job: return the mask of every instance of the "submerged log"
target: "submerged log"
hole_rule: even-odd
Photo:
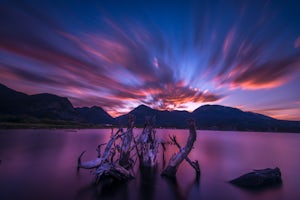
[[[115,133],[117,134],[113,134],[113,130],[112,129],[112,134],[110,139],[106,146],[102,157],[103,161],[108,161],[110,157],[113,157],[114,152],[115,154],[114,150],[111,150],[115,142],[120,136],[120,134],[118,134],[123,132],[123,129],[121,128],[119,128],[117,132]]]
[[[93,160],[84,162],[81,161],[82,156],[84,155],[85,151],[82,152],[78,158],[78,162],[77,167],[78,171],[80,168],[90,169],[97,168],[99,166],[100,166],[102,160],[101,155],[101,146],[105,145],[106,143],[104,144],[100,144],[96,149],[96,150],[98,154],[97,158]]]
[[[106,145],[103,155],[101,157],[101,146],[106,144],[104,144],[98,145],[98,148],[96,149],[98,153],[98,157],[96,159],[88,161],[82,162],[81,159],[85,152],[85,151],[82,152],[78,158],[77,169],[83,168],[84,169],[89,169],[98,168],[103,162],[108,160],[110,156],[112,156],[113,151],[111,151],[112,146],[117,138],[119,137],[119,133],[122,132],[122,129],[119,129],[116,134],[113,134],[113,129],[112,131],[112,135],[109,141]]]
[[[163,160],[164,158],[164,152],[168,143],[157,139],[156,137],[155,122],[155,117],[150,122],[150,118],[147,118],[144,129],[140,135],[134,137],[133,130],[135,118],[133,116],[129,116],[129,120],[127,129],[124,133],[122,128],[119,128],[115,134],[112,128],[112,133],[109,141],[105,144],[100,144],[97,148],[98,155],[96,159],[84,162],[81,161],[82,157],[86,151],[82,152],[78,158],[78,168],[91,169],[96,169],[94,173],[96,177],[96,183],[104,184],[107,180],[110,183],[129,180],[133,178],[133,168],[137,160],[139,160],[140,168],[147,167],[151,170],[156,169],[158,149],[161,143],[163,150]],[[198,177],[200,173],[200,169],[198,161],[192,162],[188,156],[192,149],[196,138],[196,130],[194,121],[189,121],[189,136],[187,140],[186,145],[182,148],[176,140],[176,137],[171,138],[174,144],[179,148],[179,152],[171,158],[167,167],[162,173],[163,176],[171,177],[175,177],[178,168],[182,161],[185,160],[195,169]],[[101,152],[101,146],[106,145],[102,155]],[[134,153],[131,151],[137,151]]]
[[[102,158],[96,158],[96,159],[84,162],[81,161],[82,156],[84,155],[85,151],[83,151],[80,155],[78,159],[77,168],[78,171],[81,168],[87,169],[91,169],[96,168],[100,166],[102,161]]]
[[[190,166],[194,168],[197,176],[199,179],[200,173],[201,173],[199,164],[198,160],[192,161],[191,160],[188,156],[184,159],[190,164]],[[181,148],[180,144],[177,141],[176,136],[172,136],[174,137],[170,137],[171,141],[178,147],[179,151]]]
[[[251,172],[243,175],[237,178],[230,181],[229,182],[235,185],[247,188],[261,188],[269,186],[280,185],[282,182],[281,176],[281,172],[279,168],[277,167],[273,169],[269,168],[258,170],[254,170]]]
[[[154,117],[151,124],[150,119],[151,118],[147,118],[146,121],[143,131],[136,142],[138,157],[139,155],[140,165],[146,167],[153,167],[156,165],[157,161],[156,159],[160,142],[156,139],[156,132],[154,123],[155,119]]]
[[[96,168],[95,174],[96,178],[96,183],[99,183],[100,180],[105,180],[105,181],[109,180],[109,182],[122,181],[128,180],[134,177],[129,170],[133,167],[133,161],[130,154],[133,149],[132,145],[133,138],[133,134],[132,130],[134,125],[134,117],[130,115],[127,131],[123,133],[123,129],[120,127],[116,133],[112,131],[110,139],[107,143],[104,150],[103,154],[101,155],[101,145],[96,149],[98,153],[98,158],[90,161],[84,162],[80,162],[84,152],[82,152],[78,159],[78,168],[91,169]]]
[[[114,180],[112,181],[125,181],[134,178],[134,177],[128,170],[117,164],[108,162],[103,164],[96,170],[96,183],[99,183],[99,181],[106,178],[110,178]]]
[[[173,155],[170,160],[166,169],[164,169],[161,175],[164,176],[171,178],[175,178],[177,170],[182,161],[186,159],[188,155],[191,151],[193,147],[193,145],[196,140],[196,131],[195,124],[194,120],[190,120],[189,123],[189,136],[186,145],[182,148],[180,150],[177,154]]]
[[[132,149],[133,133],[134,122],[135,120],[134,116],[130,115],[129,118],[128,126],[127,130],[121,137],[121,144],[119,164],[125,168],[128,169],[132,167],[133,161],[130,155]]]

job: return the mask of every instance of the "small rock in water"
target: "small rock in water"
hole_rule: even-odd
[[[249,188],[262,188],[268,186],[273,186],[278,185],[282,183],[281,174],[281,172],[279,168],[277,167],[273,169],[269,168],[258,170],[254,170],[251,172],[243,175],[237,178],[230,181],[229,182],[238,186]]]

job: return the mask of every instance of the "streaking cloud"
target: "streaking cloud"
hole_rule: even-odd
[[[120,1],[118,7],[108,2],[94,2],[83,5],[76,2],[69,4],[65,2],[55,5],[50,2],[29,3],[5,2],[0,8],[0,25],[7,28],[0,29],[0,74],[1,82],[15,89],[28,93],[48,92],[68,97],[75,106],[90,106],[97,105],[102,107],[114,116],[124,113],[142,103],[157,109],[185,109],[191,111],[204,103],[227,103],[231,106],[237,106],[225,101],[233,94],[242,100],[243,91],[276,90],[298,81],[300,61],[299,37],[300,30],[294,25],[298,23],[288,20],[285,15],[292,12],[289,6],[282,8],[282,4],[267,2],[242,2],[238,4],[231,2],[212,2],[200,1],[196,3],[175,1],[171,4],[139,3],[129,7]],[[300,96],[296,96],[286,93],[288,97],[293,98],[295,103],[300,100]],[[246,109],[253,109],[251,105],[241,101]],[[267,109],[260,108],[261,111],[267,113]],[[274,10],[278,11],[275,15]]]

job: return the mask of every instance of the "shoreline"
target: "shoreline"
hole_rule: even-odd
[[[117,125],[108,126],[106,125],[84,124],[69,123],[65,124],[56,124],[36,123],[16,123],[0,122],[0,130],[7,130],[28,129],[33,129],[31,130],[40,129],[58,129],[62,130],[64,129],[68,130],[75,129],[109,129],[113,127],[114,128],[119,128],[119,126]],[[299,134],[300,130],[292,132],[293,131],[287,131],[281,130],[277,131],[271,130],[267,131],[261,130],[237,130],[231,129],[233,130],[227,129],[201,129],[197,128],[196,130],[201,131],[214,131],[227,132],[231,131],[238,132],[242,132],[273,133],[294,133]],[[172,127],[158,127],[155,129],[165,129],[184,130],[188,128]],[[135,126],[135,128],[143,128],[143,126]]]

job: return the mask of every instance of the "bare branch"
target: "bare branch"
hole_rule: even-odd
[[[180,148],[180,151],[176,154],[173,156],[172,156],[166,169],[162,171],[162,176],[165,176],[171,178],[175,178],[177,170],[182,161],[187,158],[188,154],[189,154],[193,147],[193,145],[196,140],[197,135],[196,133],[195,122],[192,120],[190,120],[189,123],[189,136],[186,144],[184,148]],[[173,135],[172,140],[176,140],[176,139]]]

